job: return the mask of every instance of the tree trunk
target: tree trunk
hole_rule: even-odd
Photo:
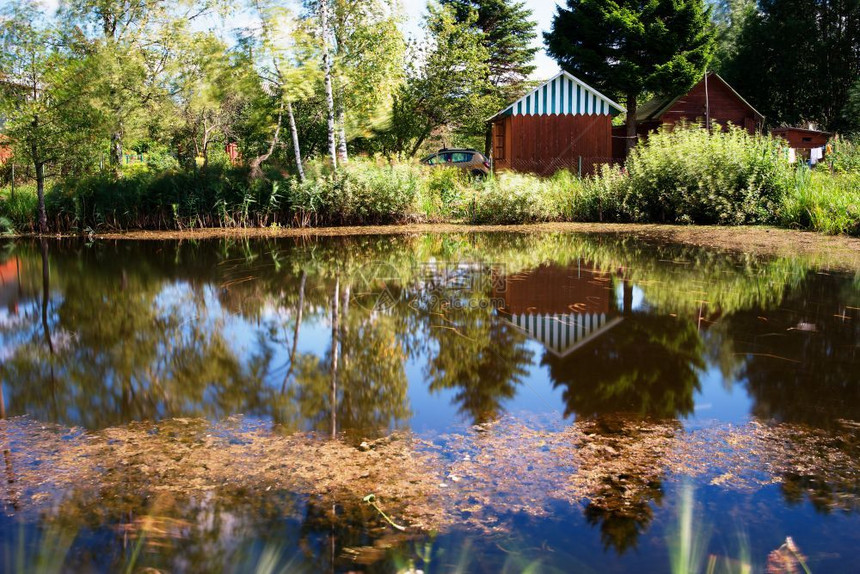
[[[287,101],[287,110],[290,128],[298,175],[301,182],[305,182],[305,176],[302,164],[302,160],[301,151],[298,132],[292,107],[291,102]]]
[[[50,275],[48,255],[48,244],[46,238],[41,238],[40,243],[42,270],[42,276],[43,288],[41,310],[41,321],[46,342],[52,356],[54,353],[54,349],[47,316],[50,291]]]
[[[303,311],[305,290],[307,274],[303,270],[299,288],[299,297],[295,328],[294,330],[292,346],[290,354],[290,364],[282,384],[281,395],[285,392],[288,383],[294,370],[295,360],[297,349],[298,338],[303,316]]]
[[[348,160],[347,141],[345,127],[345,114],[343,98],[343,90],[340,88],[337,106],[337,122],[339,134],[338,141],[338,158],[341,163],[346,164]]]
[[[492,154],[492,125],[488,123],[486,127],[485,136],[485,149],[484,153],[485,157],[490,158]]]
[[[282,123],[282,109],[279,109],[276,128],[268,150],[267,152],[255,158],[249,162],[250,171],[249,175],[251,179],[256,179],[262,177],[263,173],[260,167],[263,162],[269,159],[273,152],[279,141],[279,136]]]
[[[123,145],[122,141],[123,135],[123,130],[120,128],[111,134],[110,157],[110,163],[113,168],[118,171],[122,165],[123,153]]]
[[[333,169],[337,169],[337,152],[335,120],[335,113],[332,86],[332,74],[331,55],[329,49],[329,0],[320,0],[321,29],[323,44],[323,64],[327,110],[327,121],[329,152],[332,162]]]
[[[337,386],[339,341],[339,276],[336,280],[334,295],[332,299],[332,332],[331,355],[331,387],[330,391],[331,419],[331,439],[337,439]]]
[[[45,184],[44,163],[37,160],[34,164],[37,187],[38,213],[39,223],[39,233],[44,235],[48,233],[48,228],[44,192]]]
[[[629,93],[627,97],[626,105],[627,109],[626,124],[625,157],[637,142],[637,123],[636,121],[637,105],[636,99],[638,94]]]

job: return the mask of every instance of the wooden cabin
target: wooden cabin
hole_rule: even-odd
[[[3,137],[5,136],[0,135],[0,166],[5,165],[7,161],[11,159],[12,155],[12,151],[11,147],[8,141]]]
[[[572,75],[563,71],[510,105],[488,120],[492,127],[492,155],[495,169],[529,172],[541,175],[550,175],[561,168],[585,174],[593,173],[598,165],[612,161],[611,121],[614,116],[626,112],[624,108]]]
[[[638,136],[645,136],[661,128],[671,129],[675,124],[684,121],[692,123],[719,125],[725,130],[729,124],[746,129],[751,134],[763,130],[764,116],[760,113],[739,94],[718,74],[710,72],[685,93],[658,97],[652,99],[638,107],[636,114]],[[626,157],[626,127],[620,126],[613,129],[613,155],[617,160]]]
[[[810,129],[794,127],[773,128],[770,132],[772,136],[781,138],[787,141],[789,147],[798,150],[802,149],[807,150],[826,146],[832,134],[828,132]]]
[[[622,321],[622,311],[618,306],[614,293],[612,276],[585,262],[581,262],[576,265],[563,267],[553,264],[546,264],[531,270],[499,278],[495,282],[494,297],[504,301],[504,306],[498,309],[499,315],[528,337],[539,342],[552,354],[558,357],[565,357],[614,327]]]

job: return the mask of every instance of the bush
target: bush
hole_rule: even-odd
[[[462,170],[451,167],[426,168],[424,176],[427,182],[419,199],[419,209],[421,213],[430,218],[461,218],[468,217],[476,191],[474,184],[474,178]]]
[[[796,185],[790,194],[786,197],[781,223],[786,226],[818,231],[831,234],[845,234],[860,235],[860,173],[837,175],[801,168],[798,173]]]
[[[488,178],[479,186],[471,219],[473,223],[484,224],[510,224],[557,220],[561,218],[561,212],[559,198],[553,194],[548,180],[542,180],[532,175],[504,172]]]
[[[294,222],[301,224],[382,224],[402,221],[415,217],[417,200],[424,186],[424,179],[418,166],[407,164],[382,164],[369,160],[353,159],[336,173],[327,173],[323,170],[317,171],[317,175],[303,183],[293,180],[290,185],[290,207],[293,213]]]
[[[393,164],[379,165],[371,161],[353,160],[342,168],[338,174],[331,177],[330,195],[324,199],[324,206],[327,211],[328,221],[332,223],[359,224],[378,224],[402,221],[415,215],[416,202],[423,184],[422,174],[417,166],[406,164]]]
[[[16,185],[13,197],[11,193],[11,187],[7,186],[0,193],[0,217],[6,218],[13,231],[20,233],[27,233],[36,231],[38,201],[36,187],[33,183],[26,185]]]
[[[843,137],[832,140],[833,153],[829,159],[834,171],[841,174],[860,174],[860,142],[851,141]]]
[[[698,127],[678,126],[673,130],[657,132],[631,151],[626,165],[629,176],[621,185],[621,216],[633,221],[654,222],[716,224],[774,223],[783,199],[793,185],[794,170],[786,161],[782,143],[768,136],[751,135],[742,129],[731,127],[726,131],[710,133]]]

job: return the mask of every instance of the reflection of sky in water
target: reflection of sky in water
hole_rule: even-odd
[[[563,258],[558,249],[548,250],[552,265],[529,264],[512,274],[519,299],[504,297],[505,307],[488,314],[464,310],[441,313],[402,301],[393,309],[372,313],[353,298],[350,329],[367,339],[353,340],[351,364],[362,367],[356,376],[339,379],[353,396],[342,418],[366,423],[354,410],[378,410],[369,423],[408,428],[427,438],[468,429],[486,406],[492,415],[511,414],[521,423],[564,428],[579,416],[628,412],[676,417],[686,429],[744,423],[754,414],[825,427],[834,419],[857,419],[857,316],[852,277],[777,266],[773,272],[760,262],[742,266],[712,254],[652,254],[653,246],[642,250],[623,269],[647,268],[649,273],[626,280],[614,259],[632,248],[628,243],[606,256],[604,242],[593,243],[594,254]],[[103,246],[84,252],[51,247],[52,267],[49,325],[56,356],[46,353],[41,320],[41,270],[38,250],[21,254],[23,289],[6,286],[15,306],[0,306],[0,382],[7,412],[84,426],[117,425],[134,420],[191,414],[219,419],[236,413],[267,424],[282,414],[286,424],[325,431],[334,276],[326,266],[341,262],[340,251],[317,273],[309,272],[297,353],[311,362],[303,384],[316,385],[304,411],[296,413],[279,392],[290,361],[300,266],[288,267],[289,259],[327,246],[326,240],[285,250],[280,258],[288,272],[244,261],[234,253],[221,262],[206,245],[180,258],[181,246],[126,245],[123,264],[88,258]],[[859,560],[860,536],[854,514],[818,512],[806,498],[788,503],[780,486],[768,486],[753,493],[729,493],[703,483],[697,485],[697,531],[712,531],[711,549],[723,556],[739,556],[736,533],[748,535],[752,551],[761,558],[791,535],[817,561],[815,571],[833,571]],[[634,511],[650,517],[630,532],[601,516],[588,518],[580,506],[560,504],[542,518],[514,517],[514,533],[500,545],[516,549],[548,548],[541,557],[567,568],[579,560],[601,572],[664,571],[669,562],[666,544],[677,516],[679,483],[666,473],[652,496]],[[296,548],[302,535],[313,539],[312,558],[328,554],[325,520],[288,523],[281,518],[259,521],[225,509],[221,526],[203,515],[200,522],[221,532],[209,544],[232,552],[241,537],[260,539],[275,532]],[[566,316],[565,322],[595,315],[619,320],[608,328],[592,323],[596,335],[567,355],[556,337],[554,353],[512,316]],[[111,298],[129,306],[129,323],[141,331],[111,347],[109,337],[120,331],[99,306]],[[164,380],[166,391],[148,383],[147,372],[188,378],[186,367],[203,370],[200,395],[184,395],[182,381]],[[373,337],[391,361],[376,364],[355,348]],[[638,541],[635,549],[621,554],[605,546],[605,532]],[[502,564],[506,558],[491,541],[477,539],[473,552]],[[112,534],[84,531],[74,544],[97,549]],[[455,375],[433,391],[431,366],[446,353],[440,367]],[[459,553],[464,537],[448,533],[433,543]],[[388,385],[362,398],[371,376],[388,377]],[[696,303],[705,291],[728,309],[702,308]],[[584,256],[603,256],[606,273],[586,268]],[[410,340],[414,346],[404,359],[390,343]],[[20,532],[17,525],[0,516],[0,533]],[[701,257],[707,271],[673,262]],[[209,362],[237,362],[237,368],[205,370]],[[520,360],[521,373],[510,376],[503,363]],[[352,293],[369,292],[374,302],[373,285],[354,283]],[[145,331],[151,316],[169,327]],[[57,380],[48,382],[47,364],[57,365]],[[461,289],[447,294],[450,300],[468,301]],[[528,246],[506,252],[514,259],[530,251]],[[121,388],[129,375],[134,381],[133,393]],[[471,266],[453,265],[467,280]],[[405,240],[386,253],[410,250]],[[254,516],[255,508],[246,500],[242,511]],[[473,392],[466,379],[491,393]],[[75,306],[68,293],[76,293],[83,303]],[[475,348],[486,360],[471,362]],[[403,412],[410,413],[407,421],[394,421]],[[341,274],[341,294],[349,278]],[[122,306],[105,305],[120,315]],[[191,269],[197,256],[206,261]]]
[[[693,426],[712,421],[740,423],[758,411],[803,420],[806,404],[788,405],[793,393],[769,389],[786,381],[787,366],[803,364],[804,387],[841,376],[829,373],[820,353],[857,345],[851,334],[853,315],[836,296],[848,292],[849,277],[810,274],[781,286],[792,274],[779,266],[771,276],[759,263],[748,269],[714,259],[712,277],[693,266],[672,263],[694,257],[667,255],[651,261],[647,250],[628,266],[607,264],[605,273],[582,257],[511,271],[506,264],[500,277],[486,275],[491,267],[480,264],[448,264],[431,253],[423,261],[443,261],[437,266],[411,261],[414,283],[397,284],[399,304],[380,313],[365,307],[376,300],[376,283],[352,279],[351,329],[363,328],[382,345],[411,340],[409,352],[394,359],[397,373],[374,373],[372,357],[365,356],[358,377],[389,376],[394,387],[405,376],[405,401],[393,410],[412,414],[398,424],[422,433],[471,424],[483,413],[535,413],[565,419],[618,409],[646,415],[675,416]],[[84,358],[76,375],[86,375],[87,361],[96,358],[107,393],[97,408],[115,408],[123,378],[131,376],[136,386],[131,400],[144,399],[124,416],[182,415],[187,405],[216,418],[240,413],[266,417],[266,401],[276,400],[289,366],[296,312],[299,267],[287,272],[286,264],[303,249],[281,253],[282,269],[230,257],[206,270],[186,271],[187,256],[171,258],[172,245],[150,253],[145,245],[123,248],[141,251],[137,259],[124,252],[121,265],[106,268],[74,251],[50,250],[52,275],[48,322],[55,354]],[[200,398],[163,403],[157,388],[146,389],[148,372],[173,374],[158,356],[139,361],[120,348],[131,343],[162,355],[178,344],[188,347],[170,361],[187,361],[201,335],[204,342],[220,341],[241,370],[239,377],[259,376],[254,401],[224,400],[216,392],[243,393],[214,386]],[[0,358],[42,361],[41,262],[37,251],[21,255],[21,288],[14,277],[6,288],[16,299],[13,307],[0,308]],[[173,326],[138,336],[175,338],[117,342],[117,349],[86,348],[87,341],[104,341],[100,332],[86,332],[104,319],[101,309],[66,304],[70,284],[93,292],[92,301],[125,300],[143,318],[148,304],[155,318]],[[331,299],[334,274],[309,275],[297,355],[321,361],[313,368],[327,370],[331,340]],[[476,299],[501,301],[503,306],[487,314],[471,308],[429,309],[424,286],[430,281],[451,291],[440,294],[440,301],[468,302],[473,271],[482,273],[488,291]],[[39,394],[30,392],[10,408],[42,412]],[[87,412],[73,379],[62,382],[75,402],[66,413]],[[446,272],[453,268],[463,276],[453,285],[426,275],[436,269]],[[736,306],[728,312],[697,304],[702,297]],[[7,393],[21,395],[21,382],[7,377],[2,381]],[[625,281],[622,272],[647,267],[647,273]],[[488,382],[491,396],[465,387]],[[851,354],[841,353],[844,372],[851,373]],[[317,388],[319,408],[326,408],[324,390]],[[318,372],[316,385],[324,385],[327,372]],[[798,324],[810,327],[808,334],[792,331]],[[205,363],[225,356],[191,357]],[[788,296],[795,300],[780,307],[774,305]],[[518,360],[513,375],[503,367]],[[351,281],[343,275],[341,294]],[[645,394],[634,392],[642,385],[650,386]],[[365,408],[380,408],[379,402],[363,404]],[[490,337],[487,341],[469,341],[471,337]],[[833,319],[840,310],[849,318]],[[481,361],[465,353],[482,353]],[[117,358],[132,364],[110,364]],[[825,387],[819,396],[833,395]],[[98,279],[90,289],[88,278]]]

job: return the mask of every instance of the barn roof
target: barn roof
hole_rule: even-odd
[[[688,94],[692,89],[692,88],[674,96],[660,96],[653,98],[637,108],[636,115],[637,122],[652,121],[658,121],[668,111],[682,98]],[[720,76],[715,72],[708,72],[708,79],[715,79],[721,83],[727,88],[747,107],[749,108],[760,121],[764,121],[764,116],[759,112]]]
[[[609,315],[602,313],[580,313],[572,312],[563,314],[514,314],[504,318],[507,322],[529,337],[541,343],[548,351],[559,357],[565,357],[611,329],[623,321],[622,317]]]
[[[784,126],[780,127],[774,128],[770,130],[771,134],[784,134],[790,132],[794,132],[803,134],[807,134],[827,136],[831,136],[833,132],[829,132],[810,128],[796,127]]]
[[[626,109],[583,82],[568,72],[562,71],[489,119],[490,121],[509,116],[548,115],[615,115],[626,112]]]

